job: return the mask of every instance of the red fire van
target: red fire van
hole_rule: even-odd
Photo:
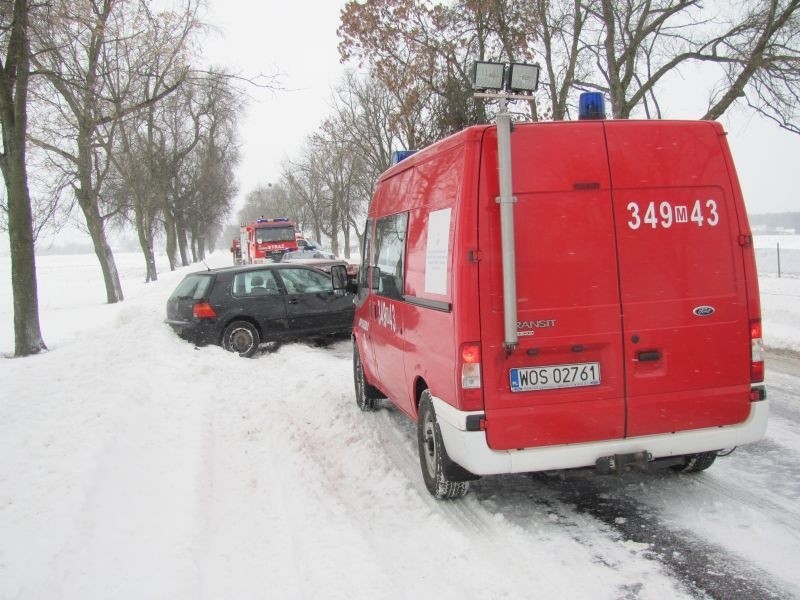
[[[484,475],[597,466],[607,470],[661,465],[695,472],[710,466],[719,450],[759,440],[765,431],[768,409],[764,386],[759,294],[752,240],[740,188],[722,126],[714,122],[620,120],[515,124],[511,138],[514,210],[512,241],[504,259],[500,220],[497,129],[494,125],[470,127],[403,160],[380,176],[368,213],[353,334],[357,404],[366,411],[384,396],[416,422],[423,479],[432,494],[443,499],[466,494],[468,480]],[[515,264],[516,331],[513,344],[505,337],[503,264]]]

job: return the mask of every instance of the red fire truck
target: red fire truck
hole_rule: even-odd
[[[298,250],[294,223],[285,217],[266,219],[262,218],[242,226],[240,233],[240,244],[242,255],[242,264],[254,264],[272,261],[279,261],[285,252]]]

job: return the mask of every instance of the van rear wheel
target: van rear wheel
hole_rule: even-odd
[[[716,452],[707,452],[690,455],[686,455],[684,458],[684,463],[672,466],[671,468],[675,471],[680,472],[698,472],[706,470],[714,463],[717,456]]]
[[[420,461],[423,478],[427,489],[436,499],[455,499],[463,497],[470,487],[467,481],[455,481],[449,478],[445,471],[445,464],[449,462],[442,439],[441,432],[436,417],[430,392],[426,389],[421,396],[417,426],[417,433]]]

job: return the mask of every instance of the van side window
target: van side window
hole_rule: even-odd
[[[404,288],[404,270],[406,247],[406,238],[408,219],[408,213],[402,213],[378,219],[376,223],[375,242],[375,260],[374,265],[380,269],[380,276],[377,293],[390,298],[401,299]]]

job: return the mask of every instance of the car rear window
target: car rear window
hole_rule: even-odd
[[[204,297],[210,285],[212,279],[208,276],[199,274],[192,274],[187,276],[179,285],[172,295],[172,297],[199,299]]]

